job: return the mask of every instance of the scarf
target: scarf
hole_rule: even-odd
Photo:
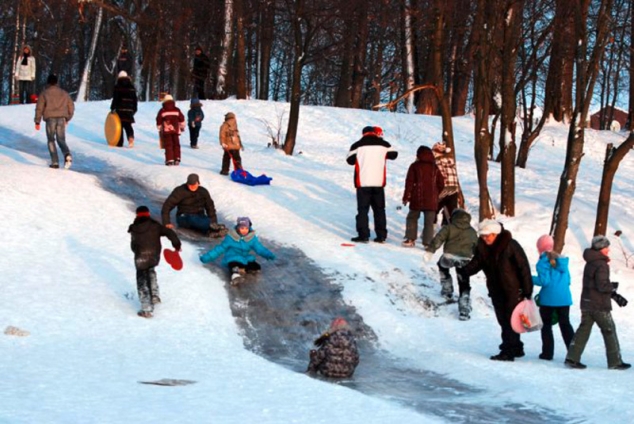
[[[28,57],[31,55],[28,53],[23,53],[23,58],[21,64],[23,66],[27,66],[28,64]]]

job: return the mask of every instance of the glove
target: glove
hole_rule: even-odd
[[[226,150],[227,150],[228,146],[224,143],[220,145],[222,146],[222,148]]]
[[[433,258],[434,253],[429,251],[425,251],[424,255],[423,253],[423,258],[425,262],[430,262]]]
[[[220,230],[220,225],[217,223],[212,223],[211,222],[210,227],[211,230],[216,232]]]
[[[273,254],[272,254],[266,258],[268,261],[272,261],[276,259],[276,256]]]
[[[191,127],[194,128],[195,128],[196,124],[195,121],[192,121],[191,123]]]
[[[615,292],[614,291],[611,295],[611,297],[619,307],[625,307],[628,303],[628,302],[624,297],[619,294]]]
[[[159,131],[161,131],[161,126],[157,126],[157,131],[161,132]]]
[[[616,292],[619,286],[619,283],[617,282],[611,282],[611,284],[613,288],[612,292]]]
[[[38,132],[39,131],[41,127],[40,124],[41,123],[37,123],[35,124],[35,128]]]

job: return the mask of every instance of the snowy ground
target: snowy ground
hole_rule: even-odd
[[[2,106],[0,117],[0,216],[4,217],[5,252],[1,257],[0,331],[11,325],[31,333],[26,338],[0,334],[0,423],[219,422],[303,422],[487,422],[487,408],[495,411],[495,421],[502,421],[501,410],[509,423],[541,416],[543,422],[631,422],[632,371],[608,371],[600,332],[595,329],[582,360],[590,368],[577,372],[564,367],[565,348],[557,335],[554,362],[537,360],[541,345],[539,334],[523,335],[527,356],[509,364],[487,359],[498,350],[499,332],[481,274],[473,279],[474,310],[471,321],[458,322],[456,305],[434,307],[440,300],[435,261],[423,263],[421,250],[400,248],[407,210],[399,208],[406,172],[419,144],[432,145],[438,138],[442,127],[438,118],[319,107],[302,107],[296,154],[291,157],[267,147],[266,123],[275,126],[279,116],[288,116],[288,105],[267,102],[230,100],[206,103],[200,150],[189,150],[188,135],[182,135],[182,166],[165,168],[155,129],[156,103],[141,103],[135,127],[137,139],[134,149],[113,149],[103,143],[103,122],[110,102],[80,103],[66,136],[75,160],[72,171],[50,170],[44,131],[33,130],[33,106]],[[184,269],[177,273],[163,263],[157,269],[163,301],[152,320],[138,319],[134,269],[127,231],[139,203],[156,206],[193,171],[211,193],[222,221],[230,225],[237,216],[249,215],[262,238],[277,250],[279,261],[264,264],[261,283],[288,259],[278,254],[298,250],[338,288],[342,300],[376,336],[375,348],[382,355],[360,363],[357,380],[337,385],[314,379],[245,348],[249,340],[239,319],[234,318],[236,290],[226,286],[220,266],[203,267],[198,260],[200,245],[186,242],[183,249]],[[356,206],[351,168],[344,161],[349,147],[365,125],[381,125],[400,156],[388,166],[387,202],[389,237],[387,245],[340,246],[354,236]],[[533,265],[536,259],[535,240],[548,230],[565,153],[566,127],[548,126],[532,151],[527,170],[517,169],[517,217],[499,217],[524,247]],[[605,143],[622,141],[624,134],[589,131],[564,253],[570,257],[575,303],[579,296],[583,262],[580,255],[591,239]],[[612,236],[612,280],[621,282],[620,293],[634,300],[631,222],[634,162],[628,156],[619,169],[612,198],[609,234],[622,229],[621,239]],[[274,178],[270,187],[243,187],[218,174],[221,158],[216,133],[227,111],[235,111],[244,143],[243,163],[255,176],[264,173]],[[473,120],[461,117],[454,122],[459,172],[468,208],[477,223],[477,185],[473,155]],[[384,378],[385,367],[406,370],[401,378],[440,390],[436,393],[393,393],[371,377]],[[613,311],[625,362],[634,360],[634,330],[628,325],[634,314],[631,306]],[[446,381],[454,382],[459,402],[485,405],[468,417],[450,409],[432,407],[443,400]],[[137,384],[162,378],[190,379],[197,383],[179,388]],[[498,204],[499,166],[490,163],[490,191]],[[575,328],[581,316],[575,304],[571,315]],[[185,113],[189,102],[178,102]]]

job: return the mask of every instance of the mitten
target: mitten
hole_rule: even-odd
[[[425,262],[430,262],[433,258],[433,252],[428,251],[425,251],[424,255],[423,253],[423,258]]]
[[[625,307],[628,303],[628,302],[624,297],[619,294],[615,292],[614,291],[611,295],[611,297],[619,307]]]

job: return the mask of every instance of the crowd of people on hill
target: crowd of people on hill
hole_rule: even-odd
[[[442,141],[431,146],[420,146],[406,176],[401,204],[410,207],[405,222],[403,248],[414,248],[419,237],[418,220],[423,215],[423,225],[420,237],[424,261],[431,261],[436,251],[444,248],[437,262],[441,295],[449,304],[454,302],[454,285],[450,270],[454,267],[458,283],[458,311],[460,320],[469,320],[472,309],[470,277],[480,272],[484,273],[487,289],[501,333],[500,351],[489,359],[500,361],[512,361],[526,354],[519,334],[511,326],[511,316],[522,301],[538,301],[541,320],[542,360],[552,360],[554,355],[553,325],[558,324],[567,350],[565,366],[582,370],[585,366],[580,361],[595,322],[602,331],[609,368],[623,370],[631,367],[622,360],[616,329],[611,316],[611,299],[622,307],[628,303],[617,291],[618,284],[610,281],[609,258],[609,240],[604,236],[596,236],[583,254],[585,264],[580,305],[582,322],[575,332],[570,322],[571,280],[567,258],[554,250],[554,239],[549,235],[542,235],[536,242],[539,259],[533,276],[526,252],[501,223],[493,219],[484,219],[473,229],[471,215],[460,207],[461,200],[457,169],[452,149]],[[252,252],[268,260],[274,260],[276,255],[260,243],[249,217],[238,217],[234,226],[228,229],[218,221],[214,202],[196,174],[190,174],[185,183],[175,188],[165,201],[161,211],[162,223],[152,219],[148,206],[139,206],[129,230],[135,263],[138,295],[141,306],[139,317],[152,318],[155,304],[161,303],[155,268],[161,257],[161,237],[167,237],[176,251],[180,251],[181,243],[170,215],[175,208],[178,228],[191,230],[213,237],[224,237],[222,241],[199,258],[202,263],[209,263],[224,255],[222,263],[229,271],[231,285],[240,285],[247,273],[257,273],[262,269]],[[384,137],[383,129],[377,126],[367,126],[362,129],[362,137],[351,145],[346,160],[353,167],[357,202],[356,235],[350,241],[368,244],[371,236],[369,214],[372,209],[376,244],[385,243],[388,237],[385,192],[388,160],[396,160],[399,154]],[[209,60],[200,47],[196,47],[192,71],[193,93],[186,119],[171,95],[165,94],[156,117],[156,124],[165,153],[165,166],[178,166],[181,161],[180,134],[188,127],[190,135],[190,147],[196,150],[204,117],[205,82],[209,72]],[[350,378],[359,363],[359,354],[353,330],[344,318],[338,317],[314,343],[316,348],[310,351],[308,372],[335,378]],[[60,167],[57,146],[61,150],[66,170],[72,165],[72,155],[66,142],[65,128],[74,116],[74,104],[68,93],[58,86],[58,77],[52,73],[47,79],[47,86],[37,97],[35,124],[37,131],[44,119],[52,169]],[[117,146],[123,147],[125,134],[129,147],[135,146],[133,125],[138,101],[132,78],[133,60],[124,46],[117,62],[117,77],[110,109],[118,115],[122,127]],[[223,151],[220,174],[228,176],[231,162],[235,171],[243,169],[240,153],[243,148],[235,113],[227,112],[219,131],[219,143]],[[36,68],[30,47],[25,45],[14,73],[22,104],[32,100]],[[435,231],[439,215],[441,220],[440,230]],[[535,297],[534,286],[542,287]]]

